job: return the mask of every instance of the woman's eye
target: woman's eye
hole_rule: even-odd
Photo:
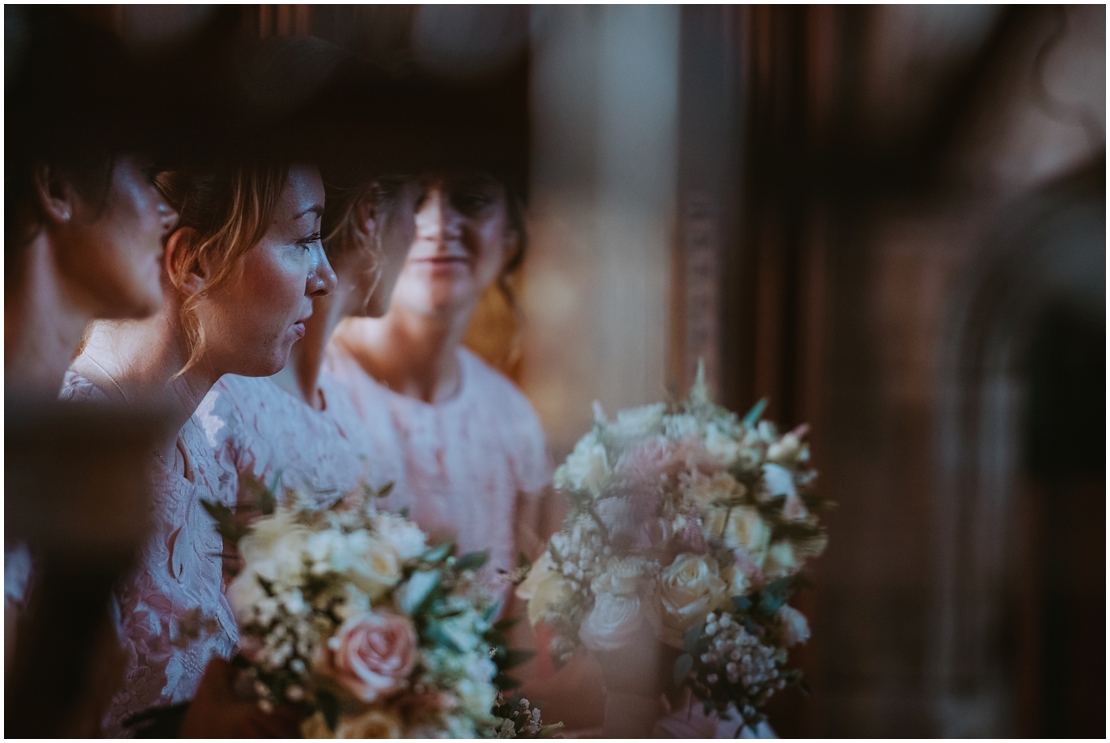
[[[472,193],[468,194],[462,194],[456,197],[455,201],[458,208],[471,211],[480,209],[485,207],[492,203],[492,199],[488,195],[481,193]]]
[[[321,242],[321,234],[317,232],[298,241],[297,244],[306,249],[310,249],[315,244]]]

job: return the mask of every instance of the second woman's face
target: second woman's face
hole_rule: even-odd
[[[162,302],[161,265],[165,237],[176,224],[177,214],[170,208],[154,186],[149,168],[138,157],[120,156],[114,160],[103,198],[75,198],[73,217],[62,227],[65,239],[61,240],[58,256],[60,270],[85,296],[95,317],[115,319],[142,318],[156,311]]]
[[[318,171],[315,167],[300,166],[291,168],[286,185],[275,210],[273,222],[261,241],[246,253],[234,277],[206,299],[208,309],[200,319],[204,329],[205,343],[217,372],[266,377],[278,372],[287,364],[293,344],[305,335],[305,321],[312,313],[313,299],[334,290],[336,278],[322,247],[320,229],[324,203],[324,188]]]
[[[393,292],[392,304],[422,314],[450,315],[459,312],[471,312],[485,289],[496,280],[503,266],[507,253],[518,238],[510,223],[506,190],[498,181],[483,175],[453,175],[425,179],[416,206],[416,234]]]

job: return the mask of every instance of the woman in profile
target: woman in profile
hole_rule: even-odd
[[[200,415],[204,427],[214,434],[218,457],[245,482],[269,490],[282,501],[294,492],[316,506],[324,508],[365,485],[380,488],[387,483],[371,466],[359,445],[361,425],[348,391],[323,368],[325,349],[336,326],[346,317],[379,317],[384,313],[413,234],[412,186],[399,179],[375,179],[343,189],[328,189],[328,211],[323,223],[325,251],[338,279],[333,292],[315,299],[313,315],[308,319],[304,338],[294,346],[289,364],[277,375],[261,378],[227,375],[215,385]],[[239,509],[250,509],[251,486],[240,488]]]
[[[162,302],[159,262],[163,239],[178,217],[152,183],[150,166],[156,131],[120,44],[108,34],[38,8],[10,8],[5,11],[8,56],[5,179],[5,449],[9,456],[6,469],[5,598],[5,674],[9,688],[7,730],[13,736],[87,735],[98,727],[98,688],[110,684],[114,653],[106,610],[110,581],[127,567],[143,537],[142,528],[101,531],[98,549],[76,544],[55,515],[61,500],[69,513],[89,511],[109,523],[147,495],[142,473],[115,465],[133,458],[131,441],[151,435],[154,421],[146,414],[115,416],[107,434],[104,419],[57,405],[57,393],[88,322],[96,318],[141,318],[154,312]],[[65,657],[50,653],[49,647],[66,647]],[[98,451],[98,456],[81,455],[74,447]],[[100,500],[109,492],[117,498],[113,503]],[[75,491],[71,483],[92,483]]]
[[[160,310],[148,319],[95,324],[66,376],[62,399],[105,401],[165,410],[174,434],[156,444],[149,456],[154,486],[154,534],[145,547],[137,571],[117,590],[120,632],[127,658],[125,686],[114,698],[108,717],[108,735],[120,735],[124,719],[153,706],[177,703],[193,697],[210,658],[229,658],[237,644],[237,625],[222,591],[221,541],[201,504],[202,499],[233,505],[237,488],[235,475],[219,465],[197,410],[205,396],[222,375],[269,376],[285,367],[293,344],[304,336],[314,299],[334,289],[335,277],[323,251],[319,231],[324,202],[323,184],[315,166],[263,164],[202,166],[158,175],[159,188],[181,217],[167,241],[162,264],[162,284],[167,299]],[[181,633],[198,610],[209,621],[206,635],[187,643]]]

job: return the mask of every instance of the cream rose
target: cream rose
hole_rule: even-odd
[[[752,506],[737,506],[730,508],[717,506],[711,509],[705,517],[704,526],[708,537],[723,540],[726,545],[734,549],[743,549],[757,566],[763,566],[771,536],[771,531],[756,508]]]
[[[340,718],[335,734],[335,738],[346,739],[374,739],[397,738],[402,737],[402,730],[400,721],[393,715],[387,711],[378,709],[373,709],[360,715],[345,716]]]
[[[554,564],[549,560],[547,565],[537,572],[536,567],[540,566],[539,560],[528,577],[518,590],[518,596],[528,601],[528,616],[533,627],[550,614],[558,614],[573,598],[574,592],[568,580],[560,573],[554,569]]]
[[[666,411],[666,403],[657,403],[619,411],[615,422],[609,425],[609,430],[615,437],[626,441],[640,439],[653,434],[660,433]]]
[[[377,532],[385,541],[391,545],[402,560],[414,559],[425,553],[428,548],[425,534],[416,524],[409,520],[389,513],[380,513],[377,519]]]
[[[661,639],[666,643],[678,648],[682,648],[685,632],[694,624],[703,620],[709,612],[721,605],[728,599],[726,583],[720,577],[717,563],[713,558],[688,554],[684,554],[677,557],[673,563],[661,572],[658,595],[660,607]]]
[[[737,440],[723,432],[716,422],[710,422],[707,426],[705,444],[707,451],[725,467],[731,467],[740,458],[741,446]]]
[[[801,563],[792,543],[788,539],[774,543],[768,550],[767,557],[762,567],[764,578],[770,581],[796,573],[800,567]]]
[[[345,572],[349,580],[373,599],[377,598],[397,584],[401,576],[401,561],[396,551],[391,544],[380,538],[372,536],[363,529],[347,535],[347,563]]]
[[[295,583],[305,567],[306,547],[313,533],[308,527],[296,521],[292,514],[282,509],[272,516],[257,520],[250,532],[239,541],[239,550],[247,567],[253,566],[256,573],[270,580],[283,580]]]
[[[585,490],[596,496],[604,489],[611,473],[605,448],[598,440],[596,432],[592,431],[577,443],[565,463],[558,468],[554,477],[554,483],[557,488],[580,491]]]
[[[418,659],[418,638],[414,627],[407,618],[385,611],[379,611],[353,617],[345,621],[322,648],[321,657],[317,657],[317,670],[330,676],[360,701],[371,703],[407,686],[409,677]]]
[[[631,557],[610,559],[604,570],[592,582],[591,589],[595,594],[610,593],[623,596],[631,595],[637,593],[643,576],[647,569],[647,562],[643,558]]]
[[[709,476],[696,472],[683,478],[682,488],[684,496],[696,503],[701,509],[705,509],[716,503],[742,497],[746,492],[746,487],[725,471]]]
[[[784,605],[778,610],[777,615],[782,630],[785,646],[790,647],[808,640],[810,636],[810,631],[806,617],[798,610],[788,605]]]
[[[636,638],[644,620],[639,597],[615,595],[610,593],[603,593],[596,596],[594,607],[582,623],[579,632],[579,638],[587,648],[595,651],[616,650],[629,644]]]

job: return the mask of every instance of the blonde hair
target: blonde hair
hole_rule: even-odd
[[[179,248],[181,259],[175,262],[175,274],[169,278],[179,285],[188,273],[198,267],[202,257],[215,269],[202,290],[186,299],[181,308],[181,317],[191,355],[178,376],[196,364],[203,353],[205,343],[204,330],[196,315],[197,304],[232,278],[241,267],[241,258],[263,238],[274,218],[274,213],[288,178],[289,165],[263,164],[174,170],[159,174],[156,181],[159,190],[180,216],[177,229],[190,228],[193,234],[183,238]]]

